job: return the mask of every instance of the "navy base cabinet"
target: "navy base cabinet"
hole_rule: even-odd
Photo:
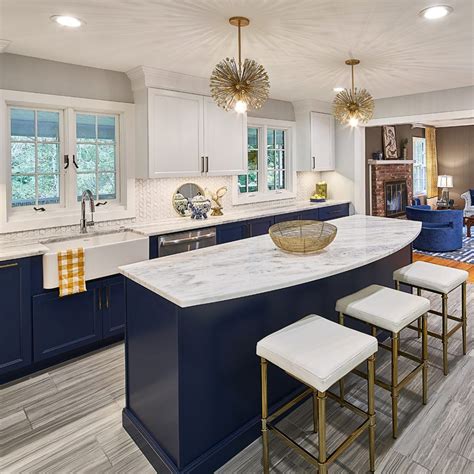
[[[31,349],[31,315],[30,292],[30,259],[0,262],[0,293],[1,297],[0,314],[0,376],[24,367],[30,365],[32,360]]]
[[[34,361],[37,362],[96,343],[104,339],[122,335],[124,331],[125,321],[125,301],[124,278],[118,274],[118,276],[87,282],[87,292],[60,298],[57,290],[42,294],[33,297],[33,341]]]
[[[219,244],[241,240],[249,237],[249,230],[247,222],[236,222],[234,223],[225,224],[217,226],[217,244]]]

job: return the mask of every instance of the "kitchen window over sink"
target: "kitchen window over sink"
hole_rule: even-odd
[[[0,231],[16,231],[45,227],[78,224],[81,197],[84,190],[90,189],[96,200],[107,201],[107,206],[98,208],[95,217],[97,221],[134,217],[134,159],[133,148],[134,126],[133,104],[13,91],[2,91],[3,97],[0,101],[0,148],[5,151],[0,172]]]
[[[247,174],[238,176],[234,194],[234,204],[268,201],[291,198],[295,197],[293,190],[295,179],[294,175],[293,156],[294,124],[290,122],[285,122],[276,120],[248,118],[247,141],[247,151],[248,169]]]

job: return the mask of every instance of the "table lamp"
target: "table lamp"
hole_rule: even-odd
[[[449,175],[439,175],[438,178],[438,183],[437,181],[438,188],[443,188],[442,190],[441,201],[444,203],[449,204],[449,188],[453,188],[453,176]]]

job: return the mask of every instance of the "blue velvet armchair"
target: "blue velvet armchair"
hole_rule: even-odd
[[[425,204],[418,206],[410,206],[406,207],[406,213],[407,219],[422,222],[422,229],[420,234],[412,244],[415,249],[433,252],[444,252],[456,250],[462,248],[463,224],[463,212],[459,210],[445,210],[435,211]]]

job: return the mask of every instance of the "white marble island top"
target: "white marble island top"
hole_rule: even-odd
[[[286,253],[278,249],[268,235],[256,237],[130,265],[119,268],[120,272],[130,279],[181,307],[189,307],[253,295],[298,285],[348,271],[368,264],[391,255],[411,243],[418,235],[421,229],[421,222],[358,215],[354,215],[330,221],[339,228],[334,242],[319,253],[308,255],[299,255]]]

